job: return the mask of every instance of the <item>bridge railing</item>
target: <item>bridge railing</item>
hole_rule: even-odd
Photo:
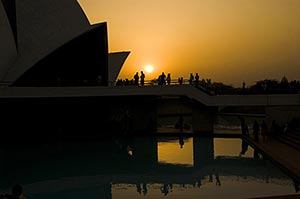
[[[137,85],[131,80],[126,81],[122,80],[122,82],[118,81],[114,81],[108,82],[108,86],[145,86],[145,87],[154,86],[163,86],[178,85],[176,86],[185,85],[190,85],[210,95],[253,95],[286,94],[300,94],[300,89],[280,89],[270,88],[267,90],[261,90],[257,89],[255,90],[248,88],[244,90],[241,88],[235,88],[227,89],[215,87],[213,84],[202,83],[201,81],[197,83],[195,81],[190,83],[189,79],[183,79],[181,83],[177,80],[173,80],[168,84],[166,81],[163,85],[159,84],[158,80],[145,80],[144,85],[141,85],[140,80]],[[38,85],[36,87],[46,87],[47,85],[51,87],[59,87],[66,86],[71,87],[94,86],[103,86],[103,84],[95,81],[91,82],[83,81],[78,82],[78,81],[74,82],[44,81],[32,81],[30,82],[24,82],[24,87],[30,87],[30,85]],[[0,81],[0,88],[10,87],[14,82],[6,81]]]

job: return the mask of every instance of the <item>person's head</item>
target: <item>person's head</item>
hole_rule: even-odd
[[[12,190],[12,194],[16,196],[21,196],[23,192],[23,187],[19,184],[17,184],[13,186]]]

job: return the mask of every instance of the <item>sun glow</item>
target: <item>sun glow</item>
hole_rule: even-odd
[[[144,70],[148,73],[152,73],[154,71],[154,67],[151,65],[146,65],[144,68]]]

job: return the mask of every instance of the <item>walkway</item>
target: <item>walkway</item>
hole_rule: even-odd
[[[54,97],[95,97],[116,96],[114,97],[123,96],[186,96],[199,102],[207,106],[285,106],[300,105],[300,94],[263,95],[221,95],[211,96],[191,85],[168,85],[164,86],[105,86],[75,87],[0,87],[0,98],[40,98],[47,97],[45,98]]]
[[[266,139],[265,143],[262,138],[263,137],[259,137],[259,141],[258,143],[254,141],[254,139],[253,135],[249,135],[251,136],[247,136],[243,137],[253,148],[257,150],[261,153],[268,157],[271,161],[282,169],[291,176],[292,176],[294,180],[300,183],[300,151],[293,148],[273,138]],[[255,199],[300,199],[300,194],[296,194],[294,195],[276,196],[268,197],[264,197],[252,198]]]
[[[294,194],[296,195],[292,195],[280,196],[274,196],[268,197],[254,198],[252,199],[300,199],[300,195],[298,194]]]
[[[244,138],[252,147],[260,152],[266,156],[273,162],[288,173],[296,180],[300,183],[300,151],[293,148],[273,138],[269,138],[264,143],[261,136],[258,142],[260,143],[255,142],[253,136],[251,135],[249,136],[245,136]]]

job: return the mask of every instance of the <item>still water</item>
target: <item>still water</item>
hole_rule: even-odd
[[[170,138],[165,137],[143,138],[139,137],[127,138],[109,138],[103,141],[63,143],[48,145],[6,148],[0,150],[0,193],[9,192],[13,185],[19,183],[23,185],[25,194],[28,199],[73,198],[110,198],[117,199],[132,198],[147,198],[151,199],[164,198],[248,198],[277,195],[295,194],[294,181],[273,165],[269,161],[245,144],[242,151],[242,140],[235,138],[178,137]]]

